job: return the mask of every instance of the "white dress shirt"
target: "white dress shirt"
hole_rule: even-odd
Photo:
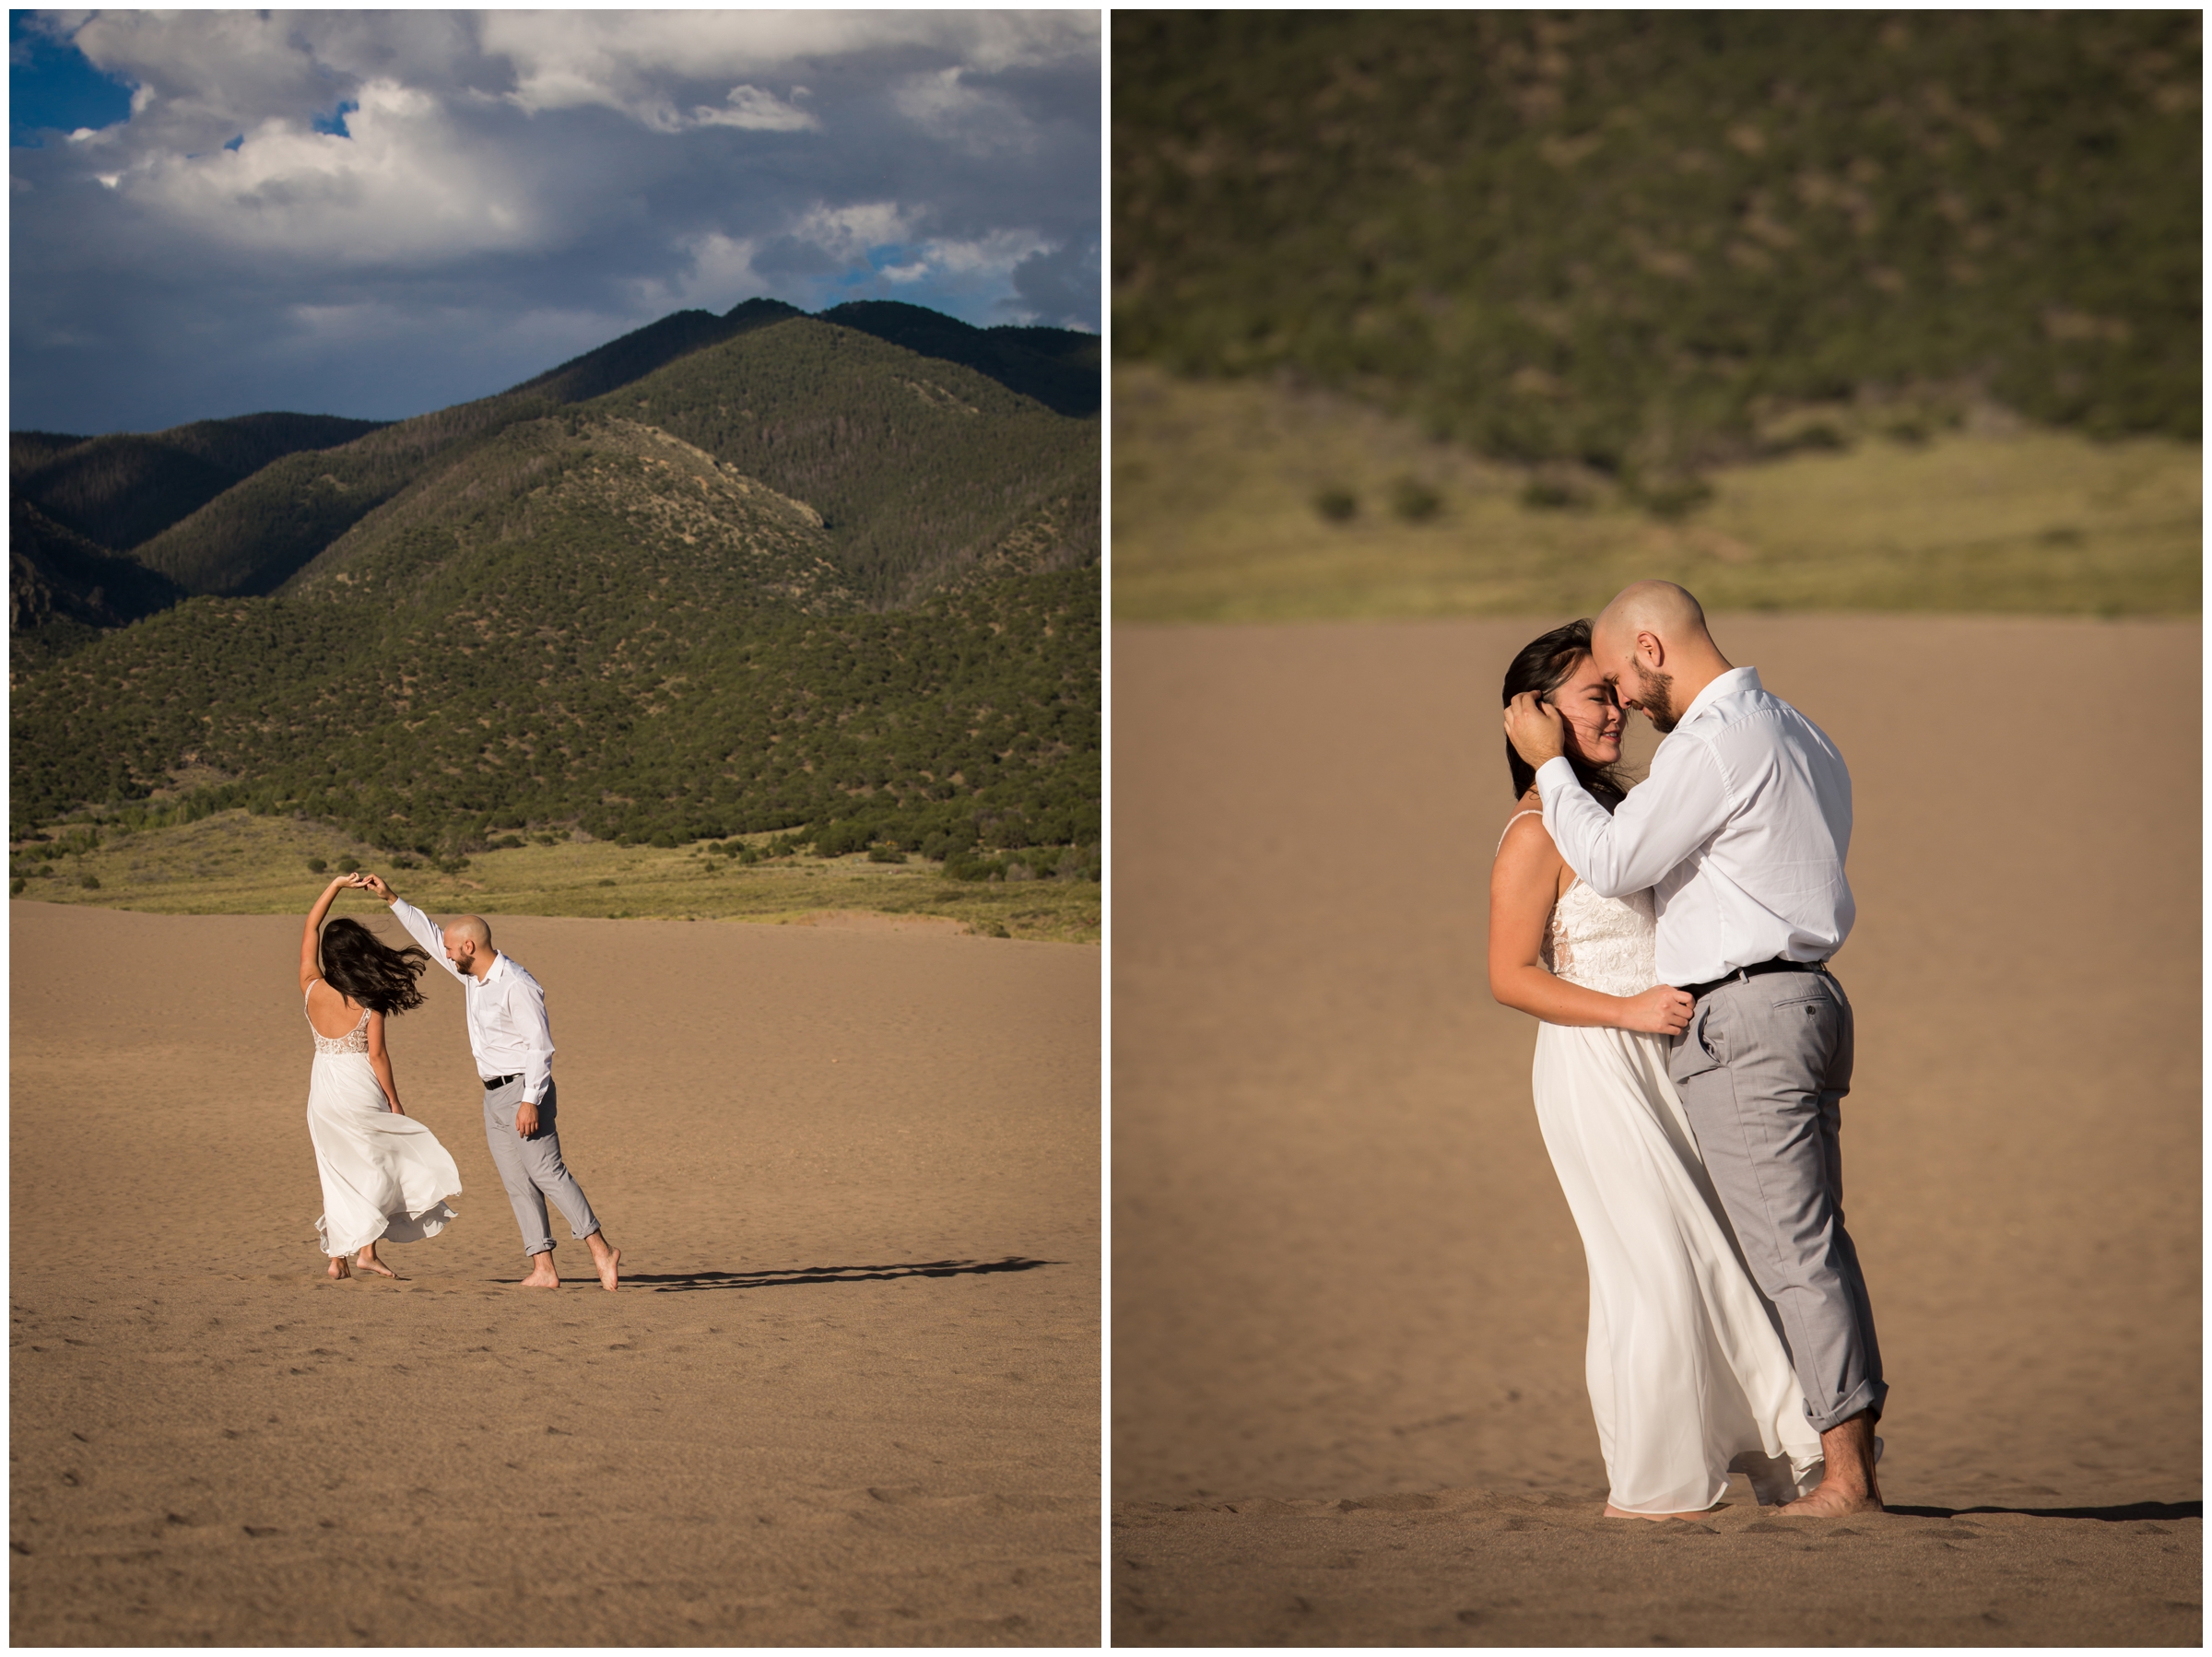
[[[1724,672],[1702,690],[1656,751],[1648,778],[1610,815],[1581,786],[1568,759],[1555,757],[1535,772],[1547,828],[1567,864],[1598,895],[1613,899],[1651,887],[1658,914],[1655,967],[1660,981],[1677,986],[1716,980],[1737,968],[1772,959],[1824,960],[1843,944],[1856,911],[1843,867],[1852,827],[1851,783],[1843,759],[1828,736],[1790,705],[1764,690],[1753,667]]]
[[[394,899],[389,908],[408,934],[464,985],[469,1042],[481,1080],[518,1074],[524,1076],[524,1098],[533,1105],[542,1103],[550,1081],[550,1062],[555,1052],[541,987],[530,973],[509,957],[495,952],[493,963],[481,981],[445,959],[441,934],[424,912],[402,899]]]

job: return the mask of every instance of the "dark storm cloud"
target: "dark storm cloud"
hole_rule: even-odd
[[[1020,320],[1096,329],[1099,316],[1099,26],[1096,13],[262,14],[41,14],[49,35],[72,40],[96,69],[137,88],[128,121],[13,151],[12,425],[72,431],[143,429],[267,407],[394,417],[492,392],[671,311],[769,294],[813,310],[851,298],[903,298],[983,323]]]

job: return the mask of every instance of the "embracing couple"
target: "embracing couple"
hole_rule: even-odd
[[[300,945],[300,984],[315,1048],[307,1114],[326,1208],[316,1226],[332,1279],[348,1278],[356,1267],[385,1276],[396,1275],[376,1252],[378,1241],[406,1242],[436,1235],[456,1215],[442,1199],[462,1190],[455,1163],[431,1132],[403,1109],[385,1040],[386,1018],[423,1004],[418,980],[435,955],[462,986],[471,1050],[482,1085],[486,1140],[521,1229],[531,1268],[522,1287],[558,1287],[547,1203],[558,1207],[590,1251],[604,1288],[618,1288],[620,1260],[563,1158],[556,1124],[557,1091],[550,1071],[554,1052],[542,988],[525,969],[492,946],[490,928],[480,916],[459,916],[441,929],[375,875],[353,874],[332,880],[307,915]],[[394,950],[351,917],[322,923],[340,891],[364,888],[382,900],[418,946]]]
[[[1809,1518],[1880,1510],[1875,1428],[1887,1396],[1866,1288],[1841,1205],[1840,1105],[1853,1075],[1853,1014],[1826,962],[1849,935],[1855,908],[1843,869],[1852,824],[1850,776],[1835,746],[1808,720],[1719,652],[1695,598],[1668,582],[1628,587],[1592,622],[1569,623],[1527,645],[1506,676],[1504,723],[1518,803],[1499,847],[1492,881],[1488,972],[1495,998],[1540,1019],[1533,1083],[1542,1134],[1585,1246],[1592,1289],[1586,1374],[1609,1480],[1608,1517],[1687,1518],[1717,1504],[1734,1470],[1747,1475],[1759,1500]],[[1664,735],[1646,781],[1630,791],[1616,771],[1626,709],[1641,710]]]

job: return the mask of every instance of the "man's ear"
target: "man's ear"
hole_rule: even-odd
[[[1665,665],[1665,652],[1664,642],[1656,634],[1647,630],[1639,632],[1636,637],[1637,653],[1653,669],[1663,669]]]

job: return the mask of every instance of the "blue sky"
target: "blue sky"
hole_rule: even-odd
[[[974,322],[1100,326],[1100,28],[1098,12],[11,13],[11,428],[95,433],[272,409],[395,418],[490,393],[679,308],[723,310],[759,294],[816,310],[853,298],[899,298]]]

